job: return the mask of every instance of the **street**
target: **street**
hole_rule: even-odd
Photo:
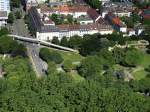
[[[48,68],[47,63],[42,60],[39,56],[39,51],[40,49],[38,45],[29,43],[25,43],[26,46],[28,51],[28,55],[32,63],[34,69],[37,75],[40,77],[45,74],[45,72],[47,69]]]
[[[47,70],[48,66],[47,68],[47,63],[42,60],[39,56],[39,52],[40,48],[37,44],[27,43],[29,42],[23,42],[23,43],[27,48],[27,52],[32,64],[33,68],[36,73],[38,77],[40,77],[44,75],[46,70]],[[34,38],[30,36],[28,29],[27,29],[23,18],[20,19],[15,19],[15,20],[12,26],[11,27],[12,34],[23,36],[28,37]],[[25,15],[24,13],[26,12],[21,11],[23,12],[23,16]]]

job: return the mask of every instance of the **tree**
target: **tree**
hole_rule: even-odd
[[[63,37],[60,42],[60,45],[64,46],[68,46],[68,42],[67,37]]]
[[[62,23],[62,20],[58,17],[60,16],[56,14],[52,14],[50,18],[51,18],[51,20],[55,22],[56,25],[58,25]]]
[[[15,41],[11,38],[7,36],[4,36],[0,37],[0,53],[4,54],[9,53],[10,53],[17,48],[18,45],[16,41]]]
[[[129,66],[136,66],[140,64],[143,58],[143,56],[142,52],[138,51],[140,50],[134,49],[128,49],[126,53],[125,60],[124,60],[126,65]]]
[[[0,30],[0,37],[3,35],[9,34],[9,32],[7,28],[6,27],[2,27]]]
[[[74,22],[73,17],[73,16],[69,14],[67,16],[67,22],[68,20],[69,24],[73,24],[73,20]]]
[[[21,19],[21,15],[22,16],[20,11],[16,11],[15,13],[16,19]]]
[[[100,38],[96,37],[98,36],[92,35],[85,35],[83,39],[83,41],[80,49],[80,53],[85,56],[88,55],[89,55],[96,52],[100,51],[101,47],[102,49],[102,44]]]
[[[14,22],[14,17],[13,13],[9,13],[7,22],[11,24]]]
[[[14,48],[11,54],[11,56],[15,57],[18,56],[27,57],[27,51],[26,47],[22,44],[19,44],[15,47],[17,48]]]
[[[115,59],[115,63],[120,64],[122,64],[124,61],[125,54],[125,50],[120,48],[116,48],[111,52],[113,52],[113,56]]]
[[[76,49],[79,49],[82,44],[82,38],[80,36],[74,35],[76,36],[71,37],[68,42],[69,47]]]
[[[86,58],[81,62],[81,66],[79,68],[79,72],[81,75],[82,76],[86,78],[94,78],[100,76],[100,75],[102,71],[102,65],[99,59],[99,57],[95,56],[90,56]]]
[[[103,65],[106,66],[111,66],[115,64],[115,59],[112,52],[111,52],[106,49],[101,49],[103,50],[99,50],[101,51],[97,53],[97,56],[103,60]]]
[[[102,2],[99,0],[85,0],[90,6],[96,9],[100,9],[101,5]]]
[[[149,77],[150,79],[150,65],[146,68],[144,69],[148,72],[147,77]]]
[[[59,42],[58,37],[53,37],[52,42],[53,43],[59,45]]]
[[[52,61],[56,63],[57,64],[58,64],[62,63],[63,59],[59,53],[55,51],[51,51],[47,48],[42,48],[41,50],[40,48],[40,53],[39,54],[42,59],[47,62]]]
[[[146,94],[150,95],[150,78],[143,78],[145,79],[141,79],[139,82],[139,91]]]
[[[20,7],[21,1],[19,0],[12,0],[10,1],[11,9],[12,7],[19,8]]]
[[[48,65],[48,72],[47,70],[48,75],[51,75],[56,73],[56,64],[54,62],[50,62],[49,60]]]

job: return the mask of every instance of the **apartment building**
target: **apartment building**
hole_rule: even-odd
[[[102,8],[100,12],[102,17],[105,18],[106,15],[111,12],[111,13],[115,14],[115,15],[120,17],[125,16],[130,17],[131,14],[135,8],[132,3],[130,4],[131,3],[119,2],[107,2],[109,3],[105,3],[102,7]]]
[[[32,7],[34,6],[38,6],[40,4],[45,2],[47,0],[25,0],[25,7],[27,11]]]
[[[0,27],[3,26],[5,26],[7,23],[8,15],[10,12],[10,1],[8,0],[0,0]]]
[[[67,36],[65,37],[70,37],[76,35],[82,36],[86,34],[90,34],[99,33],[103,35],[106,34],[111,34],[113,31],[112,27],[101,18],[100,17],[97,21],[93,20],[94,23],[84,24],[74,24],[72,25],[68,24],[56,25],[50,20],[46,19],[42,19],[36,8],[32,7],[29,11],[29,14],[31,18],[32,22],[33,29],[36,31],[36,38],[42,40],[52,40],[54,36],[55,37],[59,37],[58,38],[60,41],[62,37]],[[92,16],[97,16],[97,13]],[[82,10],[81,11],[82,13]],[[80,15],[80,12],[79,13]]]

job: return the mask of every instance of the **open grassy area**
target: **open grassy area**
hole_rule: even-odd
[[[135,79],[135,80],[139,80],[145,77],[146,77],[147,73],[148,74],[145,70],[145,68],[147,68],[150,64],[150,55],[145,53],[144,56],[143,61],[141,63],[141,67],[143,67],[143,69],[139,70],[137,70],[137,71],[133,73],[133,75]]]
[[[69,52],[60,51],[52,49],[49,50],[51,51],[55,51],[59,53],[59,55],[60,53],[65,62],[65,60],[71,60],[73,62],[80,62],[84,57],[77,53]]]
[[[134,78],[136,79],[134,80],[139,80],[145,77],[146,77],[147,72],[143,69],[143,70],[138,71],[134,73],[133,74]]]
[[[150,64],[150,55],[148,54],[144,54],[144,57],[142,62],[141,65],[142,66],[145,68],[147,68]]]
[[[69,52],[59,52],[65,61],[66,60],[71,60],[73,62],[81,61],[83,58],[80,54]]]
[[[145,68],[147,68],[150,64],[150,55],[145,53],[144,52],[144,57],[140,65],[134,68],[131,68],[129,72],[132,74],[135,80],[139,80],[145,77],[146,77],[147,73],[148,74],[145,70]],[[124,70],[129,70],[129,67],[125,67],[117,64],[118,65],[114,65],[113,68],[116,70],[121,70],[126,69]]]
[[[73,78],[76,82],[80,82],[84,80],[85,79],[76,72],[72,72],[67,74],[73,77]]]

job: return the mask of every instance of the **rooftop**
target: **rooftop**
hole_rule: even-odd
[[[41,13],[47,12],[51,11],[49,12],[58,12],[56,11],[61,12],[87,12],[87,11],[89,7],[85,6],[81,6],[81,5],[78,6],[74,5],[76,6],[71,6],[63,5],[53,8],[48,7],[44,5],[43,5],[39,8],[41,9]]]
[[[112,2],[114,3],[110,2],[109,3],[105,3],[102,8],[101,11],[102,12],[115,12],[119,13],[124,12],[132,12],[135,8],[135,6],[134,8],[132,4],[128,4],[123,2]]]

